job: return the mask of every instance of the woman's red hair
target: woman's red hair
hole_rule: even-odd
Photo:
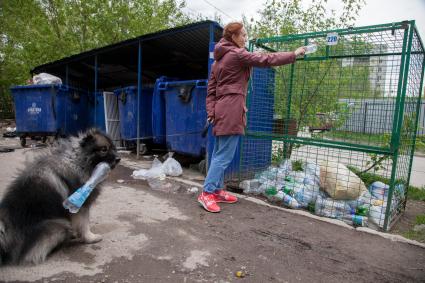
[[[224,28],[223,32],[223,36],[226,40],[233,41],[232,39],[232,35],[238,35],[243,27],[243,23],[239,22],[230,22],[232,23],[228,23]]]

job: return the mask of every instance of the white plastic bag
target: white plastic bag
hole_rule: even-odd
[[[178,161],[173,158],[172,157],[173,153],[171,152],[170,152],[168,157],[164,163],[162,164],[163,170],[164,173],[169,176],[172,176],[176,177],[182,175],[183,171],[181,166]]]
[[[41,73],[39,74],[34,76],[33,79],[33,83],[37,85],[48,84],[62,84],[62,80],[60,78],[47,73]]]
[[[136,179],[139,179],[146,180],[150,178],[156,178],[165,179],[165,174],[163,170],[163,164],[156,157],[153,161],[150,169],[141,169],[133,171],[132,177]]]

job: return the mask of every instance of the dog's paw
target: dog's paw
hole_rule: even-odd
[[[99,234],[95,234],[90,232],[82,237],[83,242],[87,244],[91,244],[99,242],[102,240],[102,236]]]

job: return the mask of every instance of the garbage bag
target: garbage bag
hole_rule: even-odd
[[[172,157],[172,152],[171,154],[170,152],[168,157],[162,165],[164,173],[169,176],[174,176],[174,177],[182,175],[183,171],[181,166],[178,161],[173,158]]]
[[[146,180],[152,178],[157,178],[164,179],[165,175],[162,162],[155,158],[153,161],[150,169],[141,169],[133,171],[132,176],[133,178],[138,179]]]
[[[47,73],[41,73],[39,74],[34,76],[33,79],[34,84],[38,85],[47,84],[62,84],[62,80],[60,78]]]

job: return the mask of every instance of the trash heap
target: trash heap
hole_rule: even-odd
[[[317,215],[338,219],[354,226],[369,226],[376,229],[383,228],[387,206],[389,186],[376,180],[367,188],[361,179],[343,164],[335,161],[324,161],[319,164],[309,161],[303,162],[286,159],[278,166],[271,166],[266,170],[255,175],[254,179],[242,181],[239,186],[246,194],[263,195],[271,202],[293,209],[306,209]],[[404,184],[397,184],[395,188],[392,203],[390,209],[390,216],[404,199]]]

